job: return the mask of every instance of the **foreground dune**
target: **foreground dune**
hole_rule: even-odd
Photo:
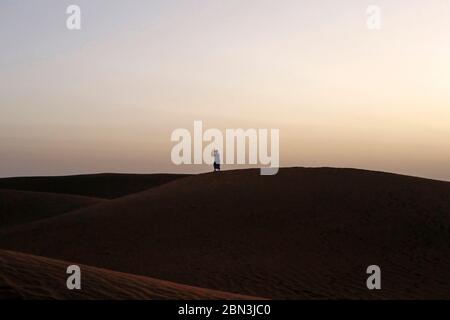
[[[109,199],[116,198],[152,188],[177,179],[188,176],[177,174],[94,174],[90,175],[57,176],[51,177],[30,177],[0,178],[0,189],[10,189],[15,190],[70,194]]]
[[[450,183],[361,170],[292,168],[280,170],[277,176],[260,176],[258,170],[235,171],[193,176],[174,181],[141,193],[109,201],[60,216],[21,226],[12,231],[0,231],[0,247],[45,256],[211,289],[276,299],[327,298],[450,298]],[[382,269],[382,291],[369,291],[366,286],[366,267],[376,264]]]
[[[72,195],[46,193],[8,190],[0,190],[0,228],[10,227],[51,217],[58,215],[80,208],[96,204],[104,200],[96,198]]]
[[[66,286],[66,269],[71,263],[56,260],[0,250],[0,299],[128,299],[143,299],[147,300],[154,299],[162,300],[167,299],[186,299],[190,300],[199,299],[230,299],[234,300],[245,299],[256,299],[251,297],[192,287],[144,277],[126,274],[98,268],[80,265],[81,271],[82,286],[81,290],[68,290]]]

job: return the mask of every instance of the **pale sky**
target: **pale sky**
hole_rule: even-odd
[[[211,169],[203,166],[176,166],[171,163],[171,132],[178,128],[192,129],[194,120],[202,120],[206,128],[280,128],[281,166],[319,166],[352,167],[401,173],[450,181],[450,2],[446,0],[392,0],[386,1],[336,0],[201,0],[157,1],[139,0],[1,0],[0,5],[0,177],[32,175],[58,175],[103,172],[199,172]],[[66,8],[71,4],[80,5],[82,12],[82,31],[69,31],[66,27]],[[373,4],[382,8],[382,29],[374,32],[366,28],[366,8]]]

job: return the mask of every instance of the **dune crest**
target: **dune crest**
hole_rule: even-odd
[[[106,202],[56,217],[21,226],[13,231],[0,231],[0,248],[30,253],[200,287],[261,297],[278,299],[367,298],[421,298],[448,298],[450,285],[450,183],[385,173],[348,169],[318,168],[284,168],[275,176],[259,176],[259,170],[243,170],[193,176],[173,181],[147,191]],[[366,268],[371,265],[380,265],[382,273],[382,291],[369,291],[366,286]]]
[[[62,214],[84,207],[90,206],[105,201],[101,199],[83,196],[60,194],[10,190],[0,190],[0,229],[19,225],[44,219]]]
[[[180,174],[119,174],[106,173],[102,174],[94,174],[63,176],[0,178],[0,189],[7,189],[25,191],[31,191],[53,193],[59,193],[76,195],[108,199],[112,199],[124,196],[156,187],[168,182],[188,176]]]
[[[211,290],[187,286],[169,282],[92,267],[80,265],[82,272],[82,290],[68,290],[66,286],[66,268],[72,263],[7,251],[0,250],[0,295],[0,299],[75,299],[128,300],[132,299],[149,300],[161,300],[172,299],[194,300],[198,299],[251,300],[257,299],[252,297]]]

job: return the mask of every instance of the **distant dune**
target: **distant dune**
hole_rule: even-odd
[[[81,272],[82,286],[81,290],[68,290],[66,286],[66,268],[72,263],[0,250],[0,299],[99,299],[104,300],[135,299],[156,300],[175,299],[187,299],[191,300],[200,299],[222,299],[226,300],[257,299],[251,297],[232,294],[217,291],[191,287],[144,277],[131,275],[87,266],[80,266]]]
[[[44,193],[38,192],[19,191],[11,190],[0,190],[0,229],[43,219],[65,213],[75,209],[92,205],[105,200],[102,199],[72,195]]]
[[[192,176],[176,180],[140,193],[105,202],[48,219],[17,227],[12,231],[0,231],[0,248],[60,259],[210,289],[276,299],[371,298],[422,298],[450,298],[450,183],[398,175],[360,170],[323,168],[316,169],[291,168],[281,170],[277,176],[259,176],[259,170],[244,170]],[[369,291],[366,287],[366,267],[373,264],[380,265],[382,272],[382,291]]]
[[[32,177],[0,178],[0,189],[7,189],[44,192],[53,193],[61,193],[111,199],[138,192],[149,189],[179,178],[185,177],[188,175],[172,174],[106,174],[79,175],[48,177]]]

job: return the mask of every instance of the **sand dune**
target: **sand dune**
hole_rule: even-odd
[[[33,192],[9,190],[0,190],[0,228],[10,227],[51,217],[71,211],[75,209],[92,205],[105,200],[102,199],[72,195]]]
[[[260,176],[258,170],[245,170],[193,176],[168,183],[150,190],[72,212],[68,214],[22,226],[11,232],[0,232],[0,247],[50,257],[206,288],[270,298],[450,298],[450,183],[384,173],[346,169],[317,169],[294,168],[281,170],[277,176]],[[369,291],[366,287],[366,267],[374,263],[382,268],[382,291]]]
[[[0,189],[11,189],[15,190],[70,194],[111,199],[149,189],[153,187],[161,185],[167,182],[187,176],[188,175],[170,174],[94,174],[90,175],[59,176],[53,177],[30,177],[4,178],[0,179]]]
[[[256,299],[251,297],[231,294],[223,292],[192,287],[169,282],[102,269],[80,265],[81,271],[82,286],[81,290],[68,290],[66,286],[66,268],[73,263],[0,250],[0,299],[103,299],[128,299],[162,300],[169,299],[230,299],[234,300],[247,299]]]

